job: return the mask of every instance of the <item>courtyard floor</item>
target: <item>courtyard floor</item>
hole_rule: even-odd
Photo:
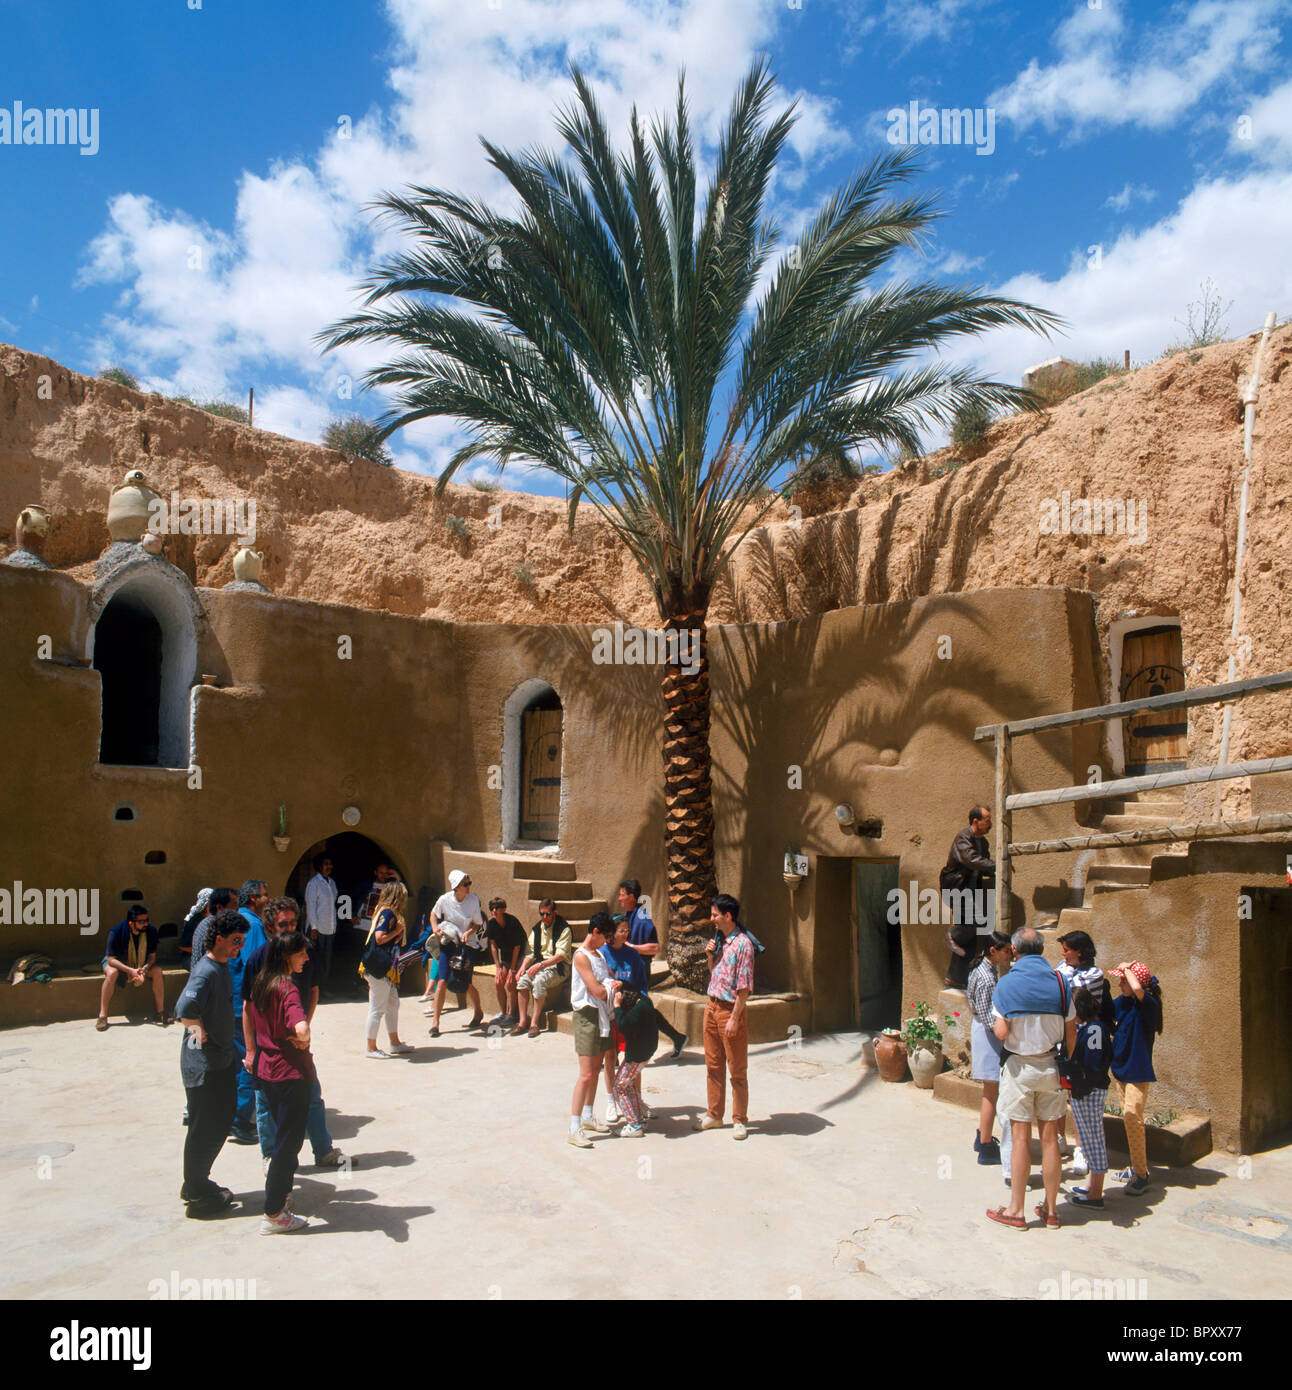
[[[219,1221],[184,1221],[178,1195],[182,1141],[178,1030],[115,1022],[104,1036],[82,1021],[0,1033],[0,1191],[0,1294],[7,1297],[144,1299],[183,1280],[241,1279],[253,1297],[583,1298],[600,1292],[633,1298],[891,1299],[912,1297],[1035,1298],[1080,1294],[1082,1280],[1120,1280],[1135,1296],[1237,1300],[1284,1297],[1292,1286],[1292,1148],[1246,1158],[1214,1153],[1188,1169],[1159,1169],[1147,1198],[1125,1199],[1114,1181],[1103,1213],[1061,1206],[1065,1229],[1016,1232],[985,1221],[984,1210],[1005,1200],[1001,1169],[977,1166],[971,1147],[976,1116],[863,1068],[859,1034],[825,1036],[750,1050],[751,1135],[738,1144],[727,1130],[693,1134],[690,1123],[703,1110],[704,1066],[696,1049],[647,1069],[644,1093],[657,1116],[644,1140],[599,1137],[592,1152],[568,1147],[564,1136],[575,1063],[569,1035],[494,1040],[461,1031],[466,1012],[446,1013],[441,1038],[430,1041],[420,1005],[402,1000],[403,1037],[419,1049],[410,1059],[373,1063],[362,1059],[365,1002],[325,1003],[316,1015],[314,1044],[334,1139],[359,1165],[351,1173],[300,1169],[295,1204],[312,1228],[294,1237],[259,1237],[263,1185],[259,1149],[226,1145],[212,1174],[242,1202]]]

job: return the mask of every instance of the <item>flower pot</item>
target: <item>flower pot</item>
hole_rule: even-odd
[[[874,1051],[877,1065],[881,1079],[888,1082],[899,1082],[905,1079],[907,1065],[907,1047],[900,1034],[892,1030],[886,1030],[874,1039]]]
[[[203,686],[212,687],[216,686],[218,681],[218,676],[214,674],[205,673],[201,675],[201,682]]]
[[[939,1044],[921,1043],[909,1051],[908,1061],[914,1084],[920,1089],[932,1089],[935,1078],[943,1070],[943,1053]]]
[[[792,892],[801,884],[803,876],[787,872],[783,874],[783,880]]]
[[[290,844],[290,837],[283,835],[274,835],[273,842],[276,850],[281,853],[286,852]]]

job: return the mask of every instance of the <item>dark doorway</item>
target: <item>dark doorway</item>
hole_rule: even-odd
[[[521,769],[519,834],[521,839],[551,843],[558,841],[561,783],[562,725],[563,715],[560,700],[554,690],[548,690],[529,704],[521,715]]]
[[[373,886],[377,865],[389,863],[409,888],[410,898],[407,924],[411,934],[415,934],[416,924],[414,906],[417,902],[417,887],[409,883],[401,865],[375,841],[355,831],[343,831],[312,844],[299,859],[287,879],[284,894],[304,906],[306,884],[315,875],[314,858],[324,852],[333,860],[333,876],[338,888],[338,930],[335,948],[338,955],[347,954],[358,956],[363,933],[358,930],[358,924]],[[349,920],[344,919],[347,904],[349,908]]]
[[[858,861],[854,862],[854,901],[856,926],[858,999],[858,1027],[869,1032],[899,1026],[901,1017],[902,949],[900,922],[889,922],[890,892],[898,887],[900,865],[895,861]]]
[[[162,629],[148,608],[129,597],[119,596],[109,601],[95,627],[93,666],[101,675],[102,694],[100,763],[156,767],[159,763],[162,662]]]

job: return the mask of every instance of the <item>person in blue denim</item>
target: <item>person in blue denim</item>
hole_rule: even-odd
[[[243,952],[230,963],[235,1018],[240,1020],[244,1001],[244,973],[246,961],[267,941],[261,915],[269,898],[266,881],[249,879],[242,884],[238,894],[238,912],[246,924]],[[245,1052],[240,1025],[235,1030],[234,1046],[237,1053],[237,1105],[229,1136],[232,1143],[245,1145],[259,1144],[255,1121],[255,1087],[244,1066]]]
[[[312,1082],[307,1124],[307,1134],[313,1151],[315,1167],[341,1167],[346,1164],[345,1155],[334,1145],[327,1126],[325,1106],[316,1070]],[[298,932],[299,908],[293,899],[284,897],[271,900],[265,907],[264,924],[270,938]],[[312,1024],[319,996],[319,968],[314,958],[308,954],[302,969],[291,976],[306,1015],[306,1022]],[[258,1090],[256,1096],[256,1123],[263,1164],[267,1170],[276,1141],[276,1125],[264,1093]],[[264,964],[268,949],[268,942],[248,957],[244,974],[244,994],[249,998],[252,984]],[[244,1042],[249,1045],[247,1009],[245,999],[242,1023]]]

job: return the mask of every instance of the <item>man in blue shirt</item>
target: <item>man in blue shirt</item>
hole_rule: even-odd
[[[165,1026],[171,1022],[164,1008],[164,984],[162,971],[156,960],[158,938],[156,929],[151,926],[147,908],[139,903],[129,909],[126,919],[111,929],[102,963],[104,974],[99,1013],[96,1023],[96,1031],[106,1031],[108,1009],[114,990],[128,984],[140,986],[151,981],[155,1010],[149,1021]]]
[[[242,952],[229,963],[233,994],[234,1019],[241,1019],[244,997],[244,975],[246,962],[267,940],[262,921],[262,915],[269,896],[266,881],[247,879],[238,892],[238,912],[247,924]],[[231,1142],[247,1145],[259,1144],[255,1115],[255,1082],[244,1066],[245,1048],[240,1026],[234,1032],[235,1063],[237,1070],[237,1104],[229,1136]]]
[[[660,947],[656,928],[645,906],[640,903],[641,885],[637,878],[629,877],[622,881],[618,890],[618,903],[629,928],[627,944],[641,956],[647,979],[649,983],[650,960],[658,955]],[[675,1029],[652,1004],[656,1024],[673,1042],[671,1058],[679,1058],[687,1040],[687,1035]]]

